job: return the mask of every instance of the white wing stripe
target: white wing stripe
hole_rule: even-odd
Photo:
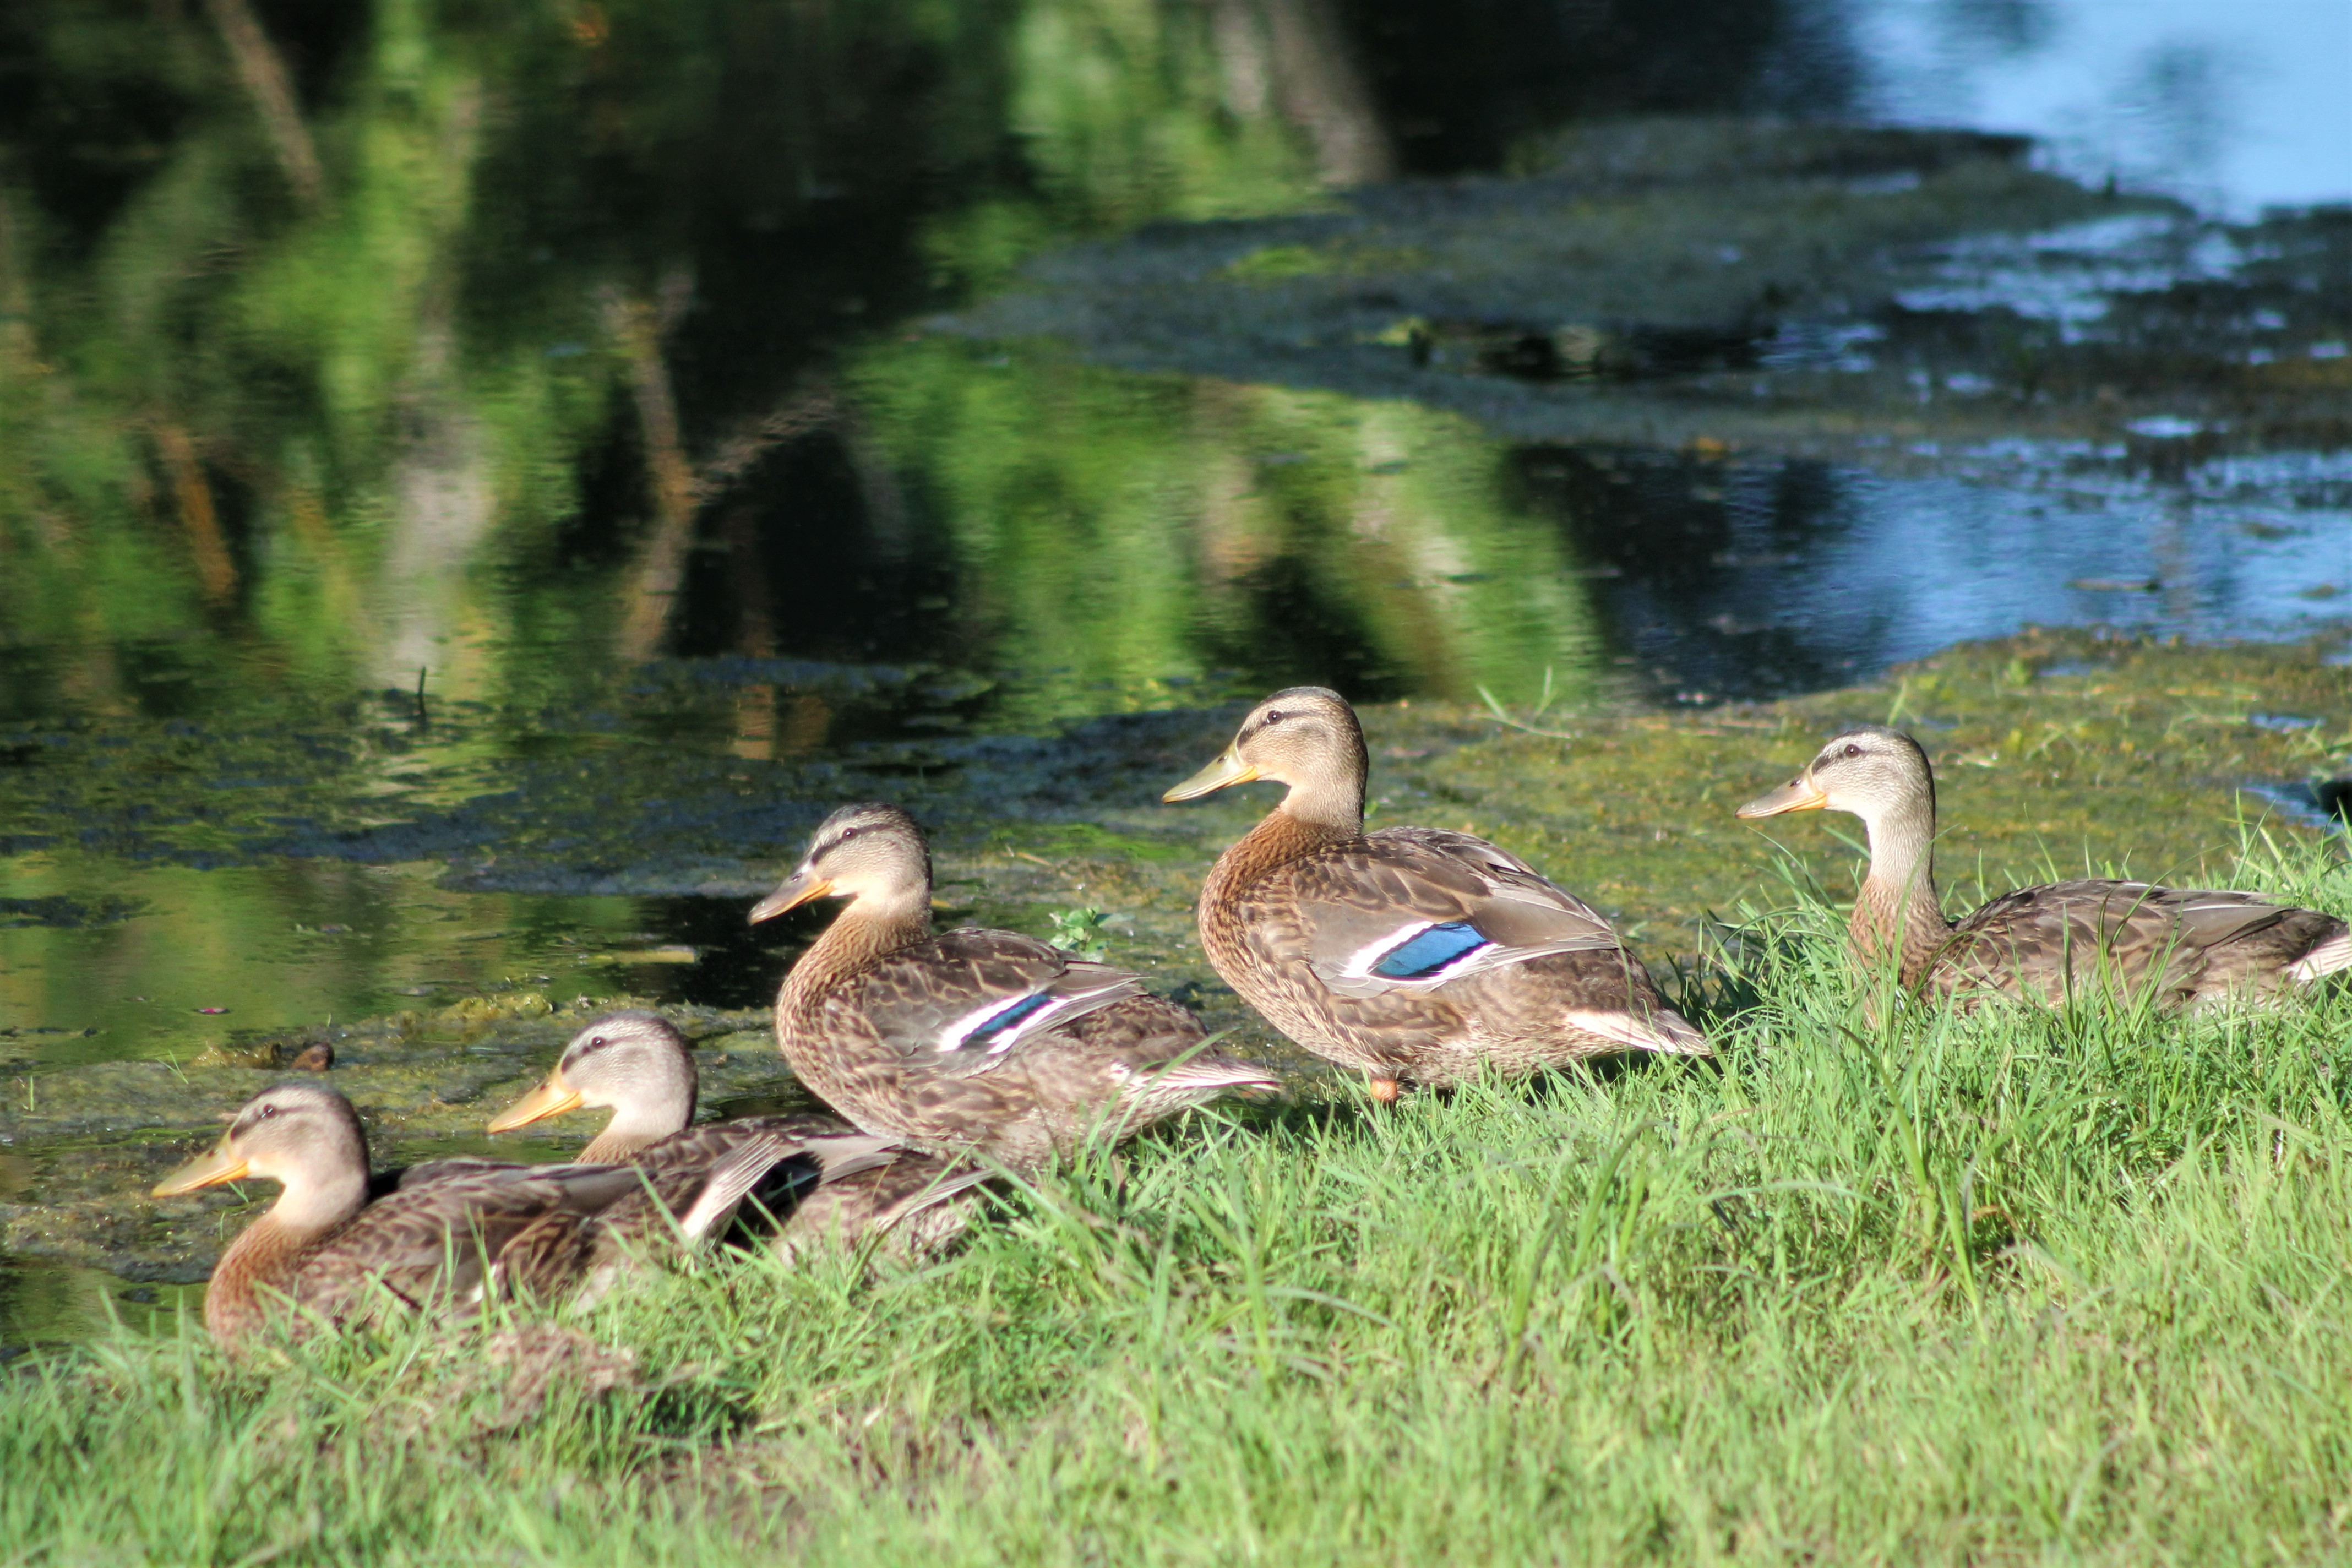
[[[965,1047],[971,1035],[1009,1010],[1041,994],[1032,991],[1017,997],[994,997],[944,1028],[935,1042],[936,1050],[945,1055]],[[1088,997],[1060,997],[1053,1000],[1019,1020],[986,1048],[989,1055],[997,1055],[1065,1014]]]
[[[1435,922],[1424,920],[1411,922],[1372,942],[1349,956],[1340,966],[1339,973],[1353,977],[1365,976],[1390,953],[1431,928]]]

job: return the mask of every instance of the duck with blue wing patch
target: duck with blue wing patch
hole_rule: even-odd
[[[788,975],[775,1006],[778,1045],[797,1073],[827,1103],[867,1131],[929,1149],[974,1152],[1017,1168],[1033,1166],[1096,1135],[1119,1136],[1231,1089],[1276,1087],[1273,1075],[1213,1048],[1190,1012],[1146,993],[1136,975],[1013,932],[968,928],[931,933],[929,853],[919,826],[891,805],[848,805],[825,821],[796,871],[751,914],[755,923],[821,897],[845,900],[845,908]]]
[[[1203,945],[1219,973],[1284,1033],[1316,1054],[1367,1072],[1376,1099],[1394,1100],[1402,1083],[1450,1086],[1488,1067],[1514,1073],[1626,1049],[1709,1055],[1706,1038],[1669,1007],[1600,914],[1500,847],[1467,834],[1414,827],[1361,830],[1368,760],[1356,714],[1341,697],[1322,688],[1295,688],[1261,702],[1222,757],[1164,798],[1186,801],[1231,785],[1266,779],[1291,787],[1259,826],[1222,856],[1202,890],[1198,916]]]

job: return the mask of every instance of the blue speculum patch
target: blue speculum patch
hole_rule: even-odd
[[[1052,998],[1049,993],[1038,993],[1020,999],[975,1027],[966,1037],[966,1045],[985,1040],[1011,1029],[1049,1004]]]
[[[1382,978],[1403,980],[1424,978],[1454,963],[1476,950],[1493,944],[1469,922],[1450,922],[1431,926],[1390,952],[1370,971]]]

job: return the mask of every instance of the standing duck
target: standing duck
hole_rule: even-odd
[[[877,1143],[835,1118],[812,1114],[738,1118],[691,1125],[699,1093],[696,1066],[687,1040],[672,1024],[655,1013],[627,1010],[593,1020],[571,1040],[543,1083],[488,1123],[490,1133],[509,1131],[583,1107],[612,1110],[612,1118],[579,1156],[583,1163],[634,1163],[650,1172],[707,1169],[761,1136],[781,1140],[779,1163],[748,1195],[784,1218],[776,1244],[789,1256],[816,1240],[852,1245],[866,1237],[891,1234],[898,1249],[914,1255],[937,1249],[964,1231],[972,1190],[989,1173],[961,1166],[950,1156],[888,1148],[885,1163],[845,1172],[838,1158],[828,1172],[814,1152],[829,1140]]]
[[[323,1084],[294,1083],[270,1088],[238,1111],[216,1148],[157,1184],[152,1195],[169,1197],[249,1177],[278,1182],[282,1194],[267,1213],[239,1234],[215,1267],[204,1305],[206,1326],[232,1354],[282,1305],[331,1323],[366,1314],[377,1285],[415,1308],[451,1316],[467,1316],[494,1294],[547,1300],[562,1296],[592,1273],[614,1244],[608,1226],[616,1206],[645,1189],[646,1173],[631,1166],[457,1167],[372,1200],[366,1134],[347,1099]],[[706,1235],[779,1156],[779,1142],[758,1140],[695,1178],[676,1222],[689,1242]]]
[[[780,1049],[813,1091],[866,1131],[933,1149],[974,1152],[1014,1168],[1032,1167],[1099,1133],[1118,1138],[1234,1089],[1276,1087],[1273,1075],[1212,1047],[1190,1012],[1145,992],[1138,976],[1015,933],[971,928],[930,931],[931,865],[924,835],[910,816],[892,805],[845,805],[821,824],[801,865],[750,917],[755,924],[821,897],[845,900],[839,915],[789,973],[775,1006]]]
[[[1260,702],[1219,759],[1162,797],[1175,803],[1259,779],[1288,784],[1288,792],[1255,829],[1223,853],[1202,888],[1198,913],[1201,939],[1217,973],[1280,1030],[1308,1050],[1367,1074],[1374,1099],[1392,1102],[1404,1083],[1444,1088],[1491,1068],[1513,1074],[1625,1049],[1686,1055],[1711,1054],[1706,1037],[1670,1008],[1601,915],[1501,848],[1467,834],[1410,826],[1362,831],[1368,756],[1356,713],[1335,691],[1295,687]]]
[[[1858,816],[1865,826],[1871,861],[1849,924],[1853,952],[1864,968],[1880,973],[1892,963],[1905,990],[1937,998],[1995,993],[2053,1005],[2085,988],[2151,995],[2159,1005],[2183,1008],[2225,998],[2270,999],[2352,965],[2352,938],[2344,921],[2242,891],[2182,889],[2126,880],[2078,879],[2024,888],[1998,898],[1955,924],[1942,914],[1932,869],[1936,812],[1933,771],[1923,749],[1908,736],[1885,726],[1863,724],[1831,738],[1797,778],[1739,808],[1738,816],[1750,819],[1824,808]]]

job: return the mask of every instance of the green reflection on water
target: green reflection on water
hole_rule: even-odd
[[[5,1328],[0,1345],[7,1348],[89,1338],[110,1321],[136,1332],[170,1336],[185,1329],[200,1334],[204,1285],[130,1283],[105,1270],[47,1262],[16,1261],[0,1258],[0,1325]]]
[[[1583,673],[1598,657],[1589,605],[1556,527],[1515,503],[1499,448],[1459,419],[1415,406],[1220,383],[1129,376],[1045,358],[1008,359],[954,344],[929,343],[880,350],[864,363],[862,384],[887,447],[943,517],[967,591],[962,610],[1003,662],[1027,674],[1006,700],[1014,716],[1040,721],[1076,710],[1107,687],[1151,698],[1153,682],[1244,670],[1257,689],[1311,679],[1339,683],[1360,697],[1531,690],[1548,668]]]
[[[688,565],[717,539],[722,503],[749,501],[771,540],[882,526],[877,486],[920,496],[902,545],[951,567],[961,663],[1037,676],[1012,702],[1020,722],[1135,700],[1139,684],[1233,668],[1245,684],[1301,675],[1449,693],[1570,657],[1584,633],[1545,542],[1502,499],[1491,448],[1465,426],[1412,412],[1226,387],[1187,388],[1026,361],[990,373],[955,351],[875,349],[860,323],[998,277],[1040,244],[1151,219],[1297,210],[1327,188],[1389,173],[1386,134],[1327,7],[1077,0],[953,8],[897,3],[843,16],[770,4],[614,5],[467,16],[408,0],[381,0],[334,32],[290,40],[296,101],[271,110],[199,17],[37,5],[19,27],[57,93],[136,100],[156,133],[75,152],[36,114],[0,168],[0,637],[9,713],[185,709],[236,689],[430,686],[441,697],[540,702],[655,647],[684,610],[742,616],[742,605],[698,604]],[[861,453],[869,438],[890,456],[851,518],[797,501],[760,453],[797,441]]]
[[[627,971],[614,960],[636,939],[635,900],[620,898],[453,893],[433,885],[441,867],[366,867],[323,859],[210,870],[41,852],[0,862],[0,898],[126,900],[128,915],[81,928],[0,925],[0,1065],[45,1068],[93,1060],[178,1058],[237,1049],[242,1038],[413,1008],[476,991],[517,989],[546,994],[554,1005],[625,989]]]

